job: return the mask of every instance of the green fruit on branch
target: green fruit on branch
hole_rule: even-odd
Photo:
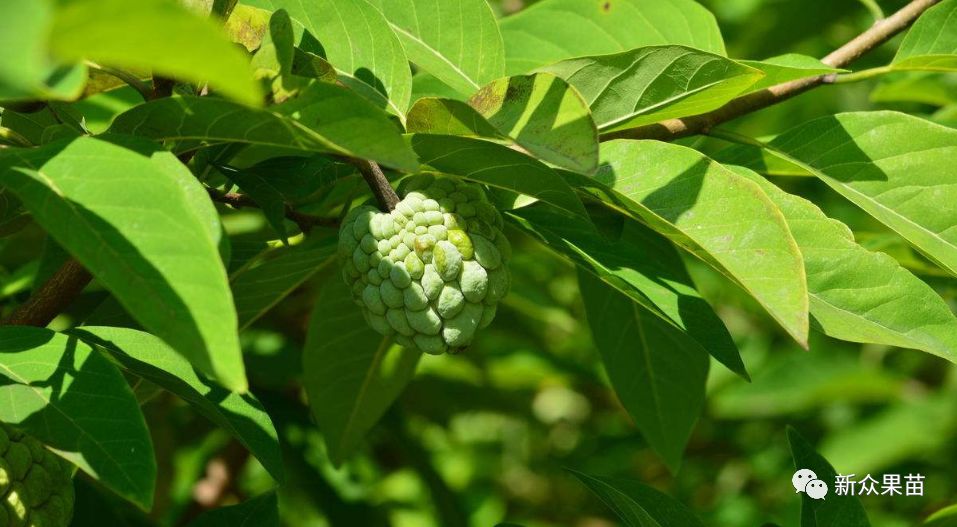
[[[398,344],[432,354],[455,353],[469,346],[477,330],[486,327],[494,317],[498,303],[507,292],[510,280],[507,264],[511,254],[509,242],[502,232],[502,217],[490,202],[480,186],[445,177],[420,175],[410,178],[400,189],[401,200],[393,211],[384,213],[371,206],[361,206],[349,212],[340,230],[339,251],[344,277],[370,326],[384,336],[395,335]]]
[[[36,439],[0,424],[0,494],[2,501],[0,508],[0,527],[65,527],[70,524],[74,503],[74,492],[72,478],[72,466],[48,450]]]

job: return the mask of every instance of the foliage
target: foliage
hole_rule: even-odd
[[[788,0],[40,0],[0,3],[0,372],[0,525],[246,525],[546,526],[793,525],[813,527],[953,525],[957,388],[957,168],[957,0]],[[921,495],[839,495],[831,482],[845,475],[925,475]],[[787,479],[802,468],[833,486],[824,501],[796,494]]]

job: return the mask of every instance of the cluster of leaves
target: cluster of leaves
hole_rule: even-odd
[[[709,269],[740,290],[805,349],[813,332],[849,342],[917,349],[957,363],[957,319],[944,299],[914,272],[957,276],[957,131],[916,116],[891,111],[842,113],[800,123],[771,139],[717,129],[699,130],[735,145],[710,150],[697,140],[659,141],[663,123],[753,101],[769,88],[808,79],[850,82],[894,72],[957,71],[957,0],[927,2],[889,65],[852,73],[805,55],[787,54],[763,60],[731,60],[713,15],[693,0],[546,0],[501,19],[484,0],[188,0],[48,0],[0,3],[4,55],[0,60],[0,235],[14,242],[39,231],[44,249],[4,280],[0,296],[13,319],[46,284],[59,284],[72,261],[92,274],[97,303],[74,306],[48,327],[0,326],[0,420],[31,434],[99,483],[147,511],[155,502],[158,462],[143,410],[144,382],[177,395],[247,448],[276,483],[284,483],[283,456],[297,445],[273,423],[302,422],[272,407],[300,403],[298,389],[266,408],[251,392],[242,340],[308,283],[322,284],[309,320],[286,322],[305,329],[300,387],[335,465],[349,459],[417,373],[420,357],[369,330],[341,282],[326,279],[335,253],[336,220],[368,197],[365,182],[383,168],[390,182],[418,172],[437,172],[487,186],[515,235],[573,263],[591,335],[615,394],[649,446],[676,472],[704,404],[711,357],[743,379],[750,379],[738,343],[693,279],[688,264]],[[693,514],[657,491],[639,484],[575,473],[630,525],[699,524]],[[785,190],[766,176],[815,179],[906,242],[898,258],[861,246],[849,226],[826,215],[815,202]],[[804,525],[869,525],[858,500],[804,501]],[[277,494],[269,493],[197,518],[196,525],[219,525],[243,517],[278,525]],[[835,471],[795,432],[790,437],[795,463],[831,475]],[[245,216],[216,203],[257,207],[273,232],[250,237]],[[888,83],[884,98],[908,90]]]

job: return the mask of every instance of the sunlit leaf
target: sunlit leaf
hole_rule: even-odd
[[[912,26],[903,40],[891,65],[893,69],[945,71],[957,71],[957,0],[944,0],[939,4],[928,9]]]

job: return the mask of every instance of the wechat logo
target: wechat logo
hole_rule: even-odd
[[[828,487],[826,483],[818,478],[814,471],[807,469],[799,469],[792,477],[792,484],[797,493],[804,492],[813,499],[820,500],[824,499],[828,491]]]

